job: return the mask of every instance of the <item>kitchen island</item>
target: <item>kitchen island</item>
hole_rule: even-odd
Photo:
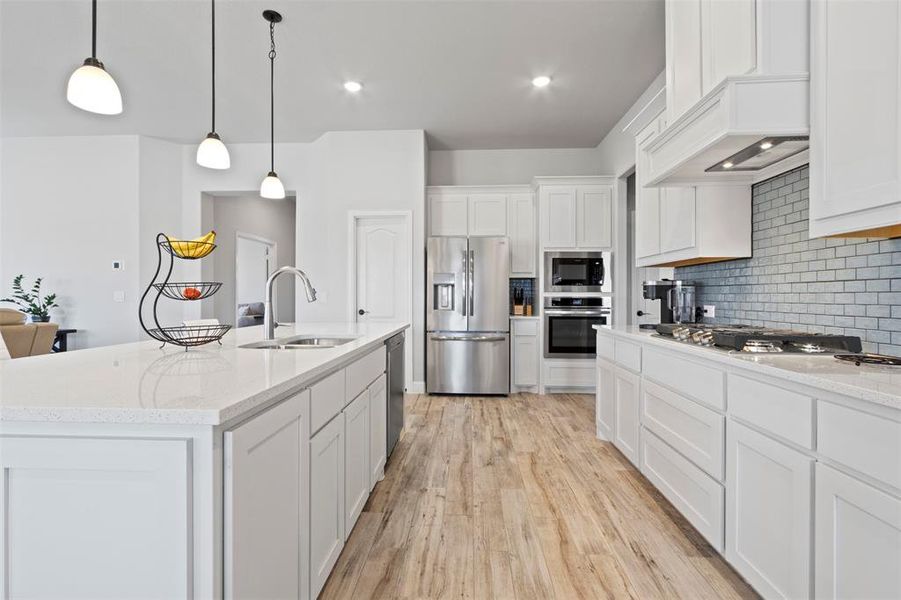
[[[304,334],[354,339],[337,347],[272,350],[241,348],[262,339],[262,327],[241,328],[226,335],[221,343],[188,350],[144,342],[0,362],[0,558],[0,588],[10,597],[58,597],[125,598],[316,597],[385,465],[385,340],[409,328],[407,323],[318,323],[277,329],[278,338]]]
[[[597,332],[597,378],[596,421],[598,437],[612,442],[763,597],[870,598],[901,597],[901,455],[901,369],[843,363],[829,355],[751,354],[688,344],[635,327],[598,327]]]

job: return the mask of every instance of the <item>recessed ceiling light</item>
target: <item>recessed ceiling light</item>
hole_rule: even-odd
[[[548,76],[538,76],[532,79],[532,83],[534,87],[541,88],[548,86],[552,79]]]
[[[722,164],[722,167],[725,169],[729,169],[733,167],[734,166],[732,162],[727,161]]]
[[[343,86],[347,92],[356,93],[362,90],[362,84],[356,81],[346,81]]]
[[[760,144],[760,149],[765,150],[769,149],[773,147],[773,143],[768,141],[767,141]]]

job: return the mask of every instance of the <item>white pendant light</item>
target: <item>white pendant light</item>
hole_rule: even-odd
[[[270,170],[261,183],[260,192],[261,197],[269,199],[285,199],[285,194],[284,186],[276,174],[274,167],[274,62],[276,55],[274,36],[274,24],[282,21],[282,16],[278,12],[271,10],[264,10],[263,15],[264,19],[270,23],[270,50],[268,55],[270,62],[270,151],[271,161]]]
[[[227,148],[216,132],[215,123],[216,108],[215,55],[215,0],[211,0],[211,85],[212,95],[211,114],[211,130],[197,148],[196,161],[198,165],[208,168],[222,170],[230,168],[230,158]]]
[[[99,114],[110,115],[120,114],[122,110],[122,100],[120,91],[115,81],[96,57],[97,4],[97,0],[92,0],[92,52],[90,57],[84,60],[84,64],[76,69],[69,78],[67,89],[67,100],[73,105],[83,110]]]

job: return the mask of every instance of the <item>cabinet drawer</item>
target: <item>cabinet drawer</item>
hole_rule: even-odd
[[[641,373],[641,345],[634,343],[625,341],[620,339],[615,339],[614,351],[615,362],[619,365],[631,370],[637,373]]]
[[[311,435],[319,430],[344,408],[345,400],[345,369],[340,370],[311,386],[311,406],[310,415]]]
[[[721,554],[724,546],[724,487],[718,483],[644,427],[641,433],[642,442],[641,463],[641,471],[659,490],[708,541]]]
[[[386,349],[383,345],[366,355],[347,367],[347,387],[345,395],[345,405],[350,402],[361,393],[386,370]]]
[[[598,331],[596,338],[596,353],[598,357],[611,361],[611,362],[615,360],[615,338],[609,334]]]
[[[545,360],[545,376],[544,381],[547,386],[558,387],[586,387],[593,388],[595,384],[596,361],[592,360]]]
[[[725,373],[721,370],[713,367],[709,367],[680,357],[671,352],[660,351],[655,348],[645,348],[643,359],[643,371],[644,375],[691,398],[720,410],[725,409],[725,400],[724,385]]]
[[[649,381],[644,381],[642,394],[641,417],[642,424],[684,455],[715,479],[722,481],[724,470],[724,437],[725,417],[697,403]]]
[[[901,490],[901,422],[873,414],[827,402],[821,401],[818,405],[817,438],[818,453]]]
[[[735,374],[729,374],[727,384],[729,413],[747,422],[758,426],[776,435],[780,436],[805,448],[812,449],[814,441],[813,432],[813,401],[811,397]]]
[[[513,336],[521,335],[530,336],[538,336],[538,318],[534,319],[512,319]]]

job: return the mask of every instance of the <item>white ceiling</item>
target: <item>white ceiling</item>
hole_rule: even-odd
[[[285,20],[276,27],[276,136],[278,141],[310,141],[329,130],[426,129],[431,149],[590,147],[596,145],[662,69],[664,62],[663,1],[659,0],[533,1],[397,1],[217,0],[218,91],[217,130],[226,142],[268,141],[268,25],[260,16],[264,7],[281,11]],[[98,56],[117,80],[124,97],[124,114],[112,118],[87,114],[65,103],[65,84],[70,73],[90,52],[90,0],[0,0],[0,126],[4,136],[47,135],[142,134],[185,142],[200,140],[209,129],[209,0],[99,0]],[[534,89],[529,82],[537,74],[550,74],[554,80],[547,89]],[[358,79],[366,87],[355,97],[341,88],[345,79]]]

